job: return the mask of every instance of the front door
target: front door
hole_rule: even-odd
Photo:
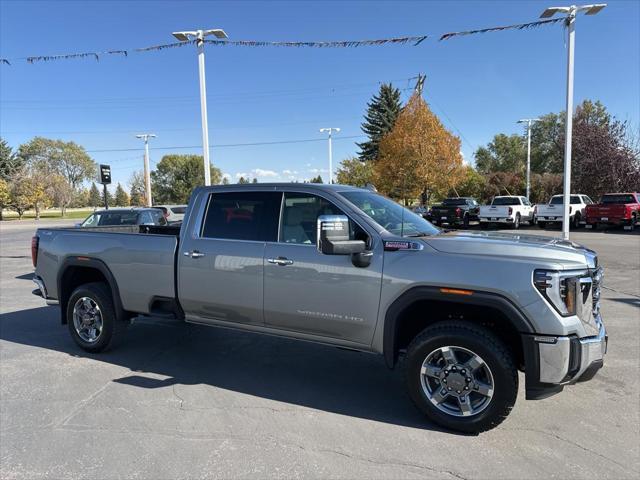
[[[208,198],[202,226],[197,234],[186,237],[179,251],[178,286],[181,305],[189,318],[205,322],[210,319],[244,324],[263,325],[263,261],[266,242],[277,240],[278,221],[282,195],[278,192],[243,191],[239,192],[212,192]]]
[[[278,242],[267,243],[265,252],[264,311],[265,325],[285,330],[343,340],[368,345],[372,340],[377,318],[382,275],[382,245],[373,245],[374,255],[370,265],[363,269],[353,265],[350,256],[324,255],[316,249],[316,224],[318,215],[343,214],[341,210],[328,200],[312,194],[287,192],[283,201]],[[355,222],[350,221],[351,239],[362,239],[372,243],[367,233]]]

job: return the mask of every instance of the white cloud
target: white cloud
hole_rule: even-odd
[[[235,173],[235,177],[238,179],[242,177],[247,178],[247,177],[249,174],[245,172],[237,172],[239,173]]]
[[[288,176],[297,175],[299,171],[286,169],[282,171],[282,174]]]
[[[313,169],[309,169],[309,172],[313,174],[317,174],[328,173],[328,169],[323,169],[311,168]]]
[[[227,178],[229,181],[232,177],[232,175],[228,173],[223,173],[222,176],[222,178]]]
[[[257,168],[252,170],[251,171],[252,176],[257,177],[278,177],[279,175],[276,171]]]

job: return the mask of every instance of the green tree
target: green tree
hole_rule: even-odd
[[[244,178],[245,177],[241,176],[240,177],[237,183],[240,184],[248,184],[249,182],[249,180]]]
[[[35,137],[30,141],[20,146],[18,150],[18,155],[33,168],[45,174],[58,174],[63,176],[74,191],[84,181],[94,177],[96,173],[96,164],[86,152],[84,148],[74,142],[67,142],[39,137]]]
[[[74,208],[81,208],[89,206],[89,190],[86,188],[82,188],[77,190],[74,194],[74,196],[70,206]]]
[[[116,189],[115,197],[114,202],[115,200],[115,205],[120,206],[129,206],[130,204],[130,200],[129,196],[120,183],[118,183]]]
[[[257,178],[254,177],[251,183],[255,184],[259,183],[258,182]]]
[[[390,84],[383,83],[380,87],[379,93],[373,97],[368,104],[364,122],[361,127],[363,132],[367,135],[368,140],[362,143],[357,144],[360,149],[359,156],[360,160],[365,161],[376,161],[379,155],[379,143],[386,134],[391,131],[401,110],[400,91]]]
[[[92,182],[92,185],[89,191],[88,202],[88,206],[95,208],[99,207],[102,203],[101,193],[95,183],[96,182]]]
[[[14,175],[10,187],[11,203],[13,207],[18,213],[20,220],[26,210],[31,208],[35,208],[35,219],[39,221],[41,210],[46,207],[49,201],[46,189],[46,183],[41,175],[26,168],[24,168]]]
[[[504,134],[497,134],[487,146],[478,148],[475,154],[475,161],[477,170],[482,173],[497,172],[523,173],[526,166],[526,143],[521,135],[513,134],[508,136]]]
[[[311,183],[315,183],[322,184],[323,182],[322,176],[318,175],[315,177],[311,178],[309,182]]]
[[[487,200],[484,198],[484,193],[486,186],[486,180],[484,176],[479,173],[476,169],[469,165],[464,166],[464,172],[460,183],[453,188],[449,193],[457,196],[472,197],[480,201]]]
[[[14,153],[12,149],[4,139],[0,138],[0,179],[10,182],[13,175],[22,168],[24,161]]]
[[[364,162],[355,157],[351,157],[342,161],[337,171],[336,179],[338,184],[351,185],[360,187],[364,187],[373,183],[373,166],[371,162]]]
[[[152,197],[156,203],[169,203],[186,204],[194,188],[204,185],[203,157],[198,155],[165,155],[156,166],[156,170],[151,173],[152,185]],[[222,176],[221,171],[217,168],[211,166],[210,175],[212,184],[219,184]]]
[[[231,182],[229,182],[229,179],[226,175],[224,178],[223,176],[222,183],[223,185],[227,185]]]

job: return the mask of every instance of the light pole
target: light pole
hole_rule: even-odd
[[[332,133],[334,132],[339,133],[341,128],[329,127],[327,128],[321,128],[320,131],[322,133],[328,133],[328,140],[329,162],[329,184],[333,183],[332,155]]]
[[[198,52],[199,77],[200,91],[203,152],[205,186],[211,185],[210,172],[209,147],[208,128],[208,122],[206,96],[205,61],[204,54],[204,37],[213,34],[216,38],[223,39],[229,38],[223,29],[211,29],[209,30],[199,30],[193,31],[173,32],[173,36],[180,41],[188,41],[195,38]]]
[[[517,123],[527,123],[527,154],[526,177],[526,198],[529,199],[530,197],[530,171],[531,169],[530,164],[531,142],[531,127],[533,122],[539,121],[539,119],[536,118],[532,119],[520,119]]]
[[[541,14],[541,18],[549,18],[557,13],[566,14],[566,24],[568,31],[568,43],[567,48],[568,54],[567,69],[566,122],[564,160],[563,212],[563,240],[569,240],[569,221],[571,174],[571,155],[572,133],[574,69],[575,22],[577,13],[582,12],[588,15],[595,15],[607,5],[605,4],[592,4],[579,6],[573,5],[566,7],[552,7],[548,8]]]
[[[145,148],[144,161],[144,177],[145,181],[146,201],[148,207],[152,207],[151,184],[150,178],[149,155],[149,149],[148,142],[149,138],[154,138],[157,136],[154,134],[138,134],[135,138],[143,139]]]

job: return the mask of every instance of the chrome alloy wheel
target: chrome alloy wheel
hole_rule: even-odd
[[[100,308],[94,300],[88,297],[81,297],[76,302],[73,309],[73,322],[76,332],[83,341],[89,343],[95,343],[99,338],[103,328],[102,314]]]
[[[494,392],[494,383],[493,376],[489,367],[479,355],[465,348],[456,346],[445,346],[432,351],[423,362],[420,372],[421,385],[424,393],[431,403],[439,410],[451,416],[462,417],[477,415],[489,406]]]

